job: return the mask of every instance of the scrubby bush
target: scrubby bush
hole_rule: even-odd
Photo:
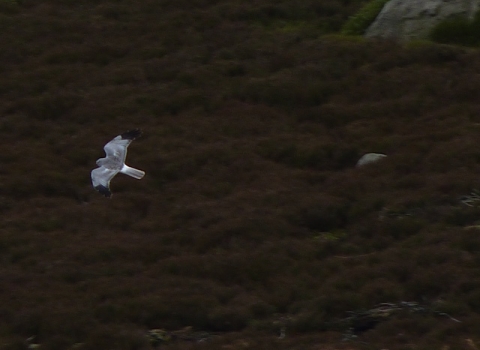
[[[84,344],[82,344],[81,349],[89,350],[100,349],[125,350],[144,350],[151,349],[146,334],[138,330],[136,331],[125,327],[112,326],[108,327],[101,327],[95,330],[86,340]]]
[[[346,147],[341,145],[325,144],[302,146],[295,142],[289,141],[283,141],[271,140],[269,141],[260,143],[258,149],[259,154],[268,159],[288,165],[293,167],[323,170],[333,170],[344,169],[348,167],[352,167],[356,162],[358,158],[358,153],[351,147]]]
[[[9,14],[13,14],[18,12],[19,10],[19,0],[0,0],[0,13]]]
[[[80,101],[80,97],[74,94],[62,93],[56,94],[44,94],[44,95],[32,98],[30,97],[26,98],[19,104],[17,108],[23,111],[31,117],[40,120],[57,120],[65,117],[67,113],[71,111]]]
[[[475,15],[473,21],[463,17],[457,17],[444,20],[436,25],[430,32],[430,39],[439,43],[460,45],[469,46],[478,46],[480,43],[480,12]]]
[[[362,35],[368,27],[375,19],[383,7],[389,0],[371,0],[361,8],[355,15],[351,16],[341,29],[341,33],[347,35]]]
[[[317,232],[324,232],[341,228],[347,224],[349,205],[340,201],[327,203],[320,201],[298,209],[296,216],[291,219],[298,222],[297,224],[304,226],[310,230]]]

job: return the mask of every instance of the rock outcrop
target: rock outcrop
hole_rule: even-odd
[[[457,16],[460,16],[472,19],[480,8],[480,0],[389,0],[385,5],[375,20],[367,29],[365,33],[365,37],[373,37],[394,38],[403,40],[418,39],[425,39],[433,27],[438,23],[443,20]]]
[[[364,166],[364,165],[376,162],[386,157],[386,155],[385,154],[377,153],[368,153],[364,155],[358,160],[358,161],[356,165],[358,167]]]

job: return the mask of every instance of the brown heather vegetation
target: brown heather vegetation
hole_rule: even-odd
[[[473,49],[424,43],[405,44],[332,36],[364,2],[351,0],[299,1],[191,0],[23,0],[19,4],[0,2],[0,260],[0,349],[26,349],[29,336],[44,349],[208,349],[474,349],[480,347],[480,230],[480,210],[473,192],[480,187],[480,51]],[[119,133],[139,126],[145,134],[129,148],[129,164],[148,173],[141,182],[119,175],[112,183],[113,199],[105,199],[91,188],[89,175],[106,142]],[[419,302],[425,312],[402,311],[367,324],[343,324],[349,315],[374,308],[379,303]],[[150,329],[207,334],[207,340],[199,343],[172,336],[162,344],[150,343],[146,336]],[[353,165],[365,152],[384,152],[389,158],[358,170]],[[283,326],[287,337],[278,339]]]

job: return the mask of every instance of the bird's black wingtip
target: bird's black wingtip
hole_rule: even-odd
[[[121,134],[121,138],[124,139],[133,140],[139,137],[142,133],[140,129],[132,129],[134,130],[130,130]]]
[[[112,194],[110,190],[106,187],[102,185],[99,185],[93,188],[103,195],[108,198],[110,198]]]

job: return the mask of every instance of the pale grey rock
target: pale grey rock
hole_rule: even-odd
[[[419,39],[426,39],[429,33],[433,28],[437,24],[443,20],[461,16],[472,20],[480,7],[480,0],[389,0],[385,5],[375,20],[367,29],[365,33],[365,37],[375,37],[392,38],[404,40]]]
[[[364,155],[358,160],[358,161],[356,165],[358,167],[368,164],[376,162],[388,156],[384,155],[386,154],[376,153],[368,153]]]

